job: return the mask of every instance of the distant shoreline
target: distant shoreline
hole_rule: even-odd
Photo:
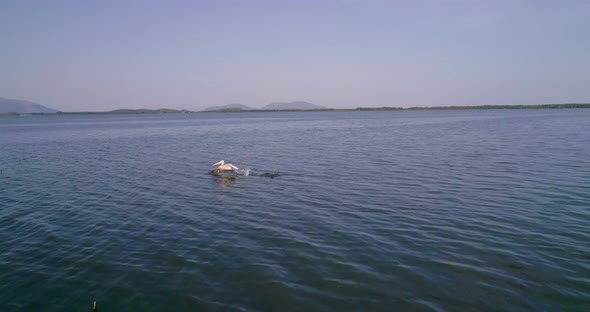
[[[68,112],[46,113],[32,113],[28,114],[10,113],[6,113],[0,112],[0,116],[15,116],[38,115],[93,115],[116,114],[165,114],[174,113],[178,114],[195,113],[230,113],[275,112],[341,112],[364,111],[405,111],[428,110],[482,110],[505,109],[560,109],[583,108],[590,108],[590,103],[568,103],[566,104],[549,104],[527,105],[490,105],[468,106],[451,106],[429,107],[411,107],[407,108],[397,107],[361,107],[346,109],[333,109],[329,108],[321,109],[281,109],[265,110],[261,109],[255,110],[231,109],[227,109],[207,111],[197,111],[166,109],[158,109],[154,110],[148,109],[124,109],[102,112]]]
[[[299,109],[265,110],[252,110],[230,109],[207,111],[201,111],[197,113],[216,113],[239,112],[325,112],[333,111],[337,112],[341,111],[345,112],[352,111],[402,111],[425,110],[479,110],[502,109],[557,109],[580,108],[590,108],[590,103],[569,103],[565,104],[550,104],[528,105],[491,105],[469,106],[451,106],[429,107],[411,107],[407,108],[399,107],[360,107],[348,109],[330,109],[332,108],[307,110]]]

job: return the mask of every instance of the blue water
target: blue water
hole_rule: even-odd
[[[126,115],[0,117],[0,311],[90,311],[93,300],[98,301],[99,311],[184,311],[207,310],[252,311],[561,311],[587,311],[590,307],[590,109],[547,110],[431,111]],[[207,174],[221,158],[251,172],[232,179],[214,177]]]

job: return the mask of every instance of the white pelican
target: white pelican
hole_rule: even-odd
[[[238,172],[239,168],[230,163],[226,164],[225,164],[224,160],[221,160],[213,165],[213,166],[217,166],[218,164],[218,167],[210,172],[210,174],[217,175],[225,173]]]

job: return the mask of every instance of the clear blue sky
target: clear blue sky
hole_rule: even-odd
[[[257,107],[276,101],[302,100],[335,108],[365,106],[421,106],[590,102],[590,1],[377,1],[363,0],[319,1],[49,1],[5,0],[0,2],[0,97],[25,99],[65,111],[98,111],[119,108],[157,108],[161,107],[195,109],[231,103],[241,103]]]

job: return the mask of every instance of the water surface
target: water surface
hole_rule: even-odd
[[[0,117],[0,311],[87,311],[97,299],[100,311],[192,311],[196,310],[279,311],[407,310],[426,311],[582,311],[590,308],[590,109],[546,110],[434,111],[117,115]],[[228,180],[207,175],[212,164],[222,159],[249,170],[253,174]]]

